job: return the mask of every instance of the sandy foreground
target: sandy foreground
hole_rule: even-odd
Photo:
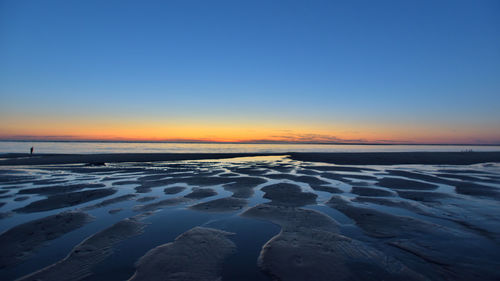
[[[6,155],[0,162],[0,274],[1,280],[320,280],[499,280],[500,272],[500,153],[404,153],[330,154],[292,153],[287,156],[243,154],[160,154],[150,158],[147,154],[47,155],[28,157],[24,155]]]

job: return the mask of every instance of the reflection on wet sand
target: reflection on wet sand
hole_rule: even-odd
[[[381,165],[359,166],[305,162],[281,156],[243,158],[109,164],[104,166],[64,165],[0,167],[0,248],[0,274],[7,280],[21,278],[25,280],[100,280],[120,280],[124,277],[114,277],[113,270],[122,267],[132,280],[229,280],[227,274],[236,275],[228,269],[228,257],[241,250],[241,242],[235,243],[233,237],[252,237],[239,223],[262,221],[254,231],[265,234],[268,242],[252,246],[252,263],[237,265],[248,272],[261,271],[266,275],[250,274],[262,279],[295,280],[353,280],[478,280],[498,280],[500,276],[496,269],[500,267],[500,165],[495,163],[460,166],[452,165]],[[176,227],[162,224],[161,220],[175,221],[179,210],[191,212],[189,222],[176,221],[192,225],[179,233],[173,232]],[[128,243],[134,243],[135,247],[131,259],[110,259],[113,253],[127,248]],[[150,236],[162,230],[167,238],[152,246],[149,242]],[[230,224],[232,234],[217,227]],[[282,229],[278,234],[275,229],[275,224]]]

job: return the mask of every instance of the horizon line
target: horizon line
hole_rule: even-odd
[[[444,146],[500,146],[500,143],[422,143],[400,142],[331,142],[289,141],[215,141],[193,140],[116,140],[94,139],[72,139],[68,140],[60,139],[56,139],[52,140],[48,139],[0,139],[0,142],[76,142],[99,143],[173,143],[196,144],[277,144],[318,145],[421,145]]]

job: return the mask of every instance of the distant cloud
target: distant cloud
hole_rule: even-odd
[[[78,135],[0,135],[0,140],[7,141],[118,141],[157,142],[199,143],[274,143],[333,144],[467,144],[490,145],[500,145],[500,140],[488,140],[472,138],[467,140],[447,142],[443,140],[438,140],[435,142],[423,142],[404,140],[376,139],[370,140],[362,138],[352,139],[342,138],[334,135],[310,133],[298,133],[291,130],[275,130],[276,134],[270,136],[265,138],[256,139],[230,140],[221,139],[216,136],[208,136],[204,138],[194,138],[190,139],[186,138],[147,138],[128,138],[113,136],[95,136],[89,137]]]
[[[389,144],[410,144],[414,142],[403,140],[370,140],[362,138],[353,139],[341,138],[334,135],[325,134],[305,133],[297,133],[292,130],[276,130],[281,134],[272,135],[265,139],[258,139],[246,141],[244,142],[259,143],[322,143],[326,144],[345,143],[351,143],[355,144],[364,143]]]
[[[272,135],[267,138],[263,139],[257,139],[245,141],[245,142],[262,143],[325,143],[361,143],[368,141],[364,139],[347,139],[336,137],[338,136],[324,134],[304,133],[295,133],[291,130],[277,130],[281,134]]]

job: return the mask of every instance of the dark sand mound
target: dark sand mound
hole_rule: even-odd
[[[115,244],[134,236],[141,234],[146,224],[132,218],[121,221],[104,230],[97,233],[84,240],[71,251],[67,257],[60,261],[41,270],[19,279],[20,280],[51,280],[55,281],[80,280],[92,275],[92,268],[107,257],[112,254],[112,249]]]
[[[146,253],[136,264],[137,270],[130,280],[137,281],[153,281],[157,280],[188,281],[194,281],[203,280],[212,281],[221,280],[221,274],[223,262],[235,249],[235,244],[225,236],[231,235],[231,233],[209,228],[200,227],[196,227],[177,237],[173,242],[162,245],[155,248]]]
[[[98,189],[94,190],[90,190],[77,192],[67,193],[52,195],[44,199],[37,201],[31,203],[26,206],[14,210],[14,211],[24,213],[38,212],[45,211],[67,207],[73,206],[94,200],[114,194],[117,191],[113,189]]]
[[[461,174],[443,173],[434,174],[441,178],[447,178],[456,179],[464,181],[487,181],[489,180],[484,180],[478,177],[467,175]]]
[[[141,197],[135,200],[138,202],[146,202],[158,199],[160,197],[156,196],[144,196],[146,197]]]
[[[315,184],[309,186],[313,189],[313,190],[327,192],[334,194],[339,193],[343,193],[343,191],[342,190],[335,187],[328,186],[324,185],[313,185]]]
[[[243,217],[253,218],[267,220],[279,225],[283,228],[292,229],[314,229],[334,232],[336,233],[339,231],[338,224],[331,218],[317,211],[287,206],[273,205],[269,203],[264,203],[251,208],[240,215]]]
[[[399,200],[395,198],[387,199],[389,198],[371,197],[359,196],[353,199],[353,201],[357,202],[368,203],[372,203],[385,206],[396,207],[409,210],[418,214],[420,214],[434,216],[434,214],[427,212],[421,208],[418,204],[418,203]]]
[[[484,236],[490,239],[500,241],[500,231],[496,226],[499,220],[486,211],[480,210],[473,208],[468,209],[461,205],[457,205],[462,199],[448,194],[424,191],[398,191],[399,197],[414,201],[403,201],[396,198],[389,198],[357,197],[352,201],[361,202],[368,202],[388,206],[406,209],[418,214],[450,221],[454,222],[470,231]]]
[[[13,194],[7,194],[3,195],[0,195],[0,199],[10,198],[14,196]]]
[[[0,219],[4,219],[9,217],[13,215],[13,212],[0,212]]]
[[[191,201],[191,199],[186,198],[182,197],[178,197],[176,198],[170,198],[155,202],[145,205],[138,205],[133,208],[136,211],[154,211],[162,208],[168,206],[172,206]]]
[[[10,198],[14,196],[14,194],[10,193],[8,194],[4,194],[0,195],[0,199]]]
[[[20,201],[24,201],[30,198],[29,196],[21,196],[17,197],[13,200],[18,202]]]
[[[401,189],[406,190],[404,189],[426,190],[431,190],[436,189],[439,187],[437,185],[410,180],[397,178],[387,177],[385,177],[378,181],[377,185],[393,189]]]
[[[24,172],[18,171],[9,170],[5,170],[5,172],[1,174],[0,175],[0,184],[4,185],[17,184],[30,183],[36,180],[38,178],[32,175],[24,174]]]
[[[91,210],[97,208],[103,207],[120,202],[129,200],[133,199],[138,196],[135,194],[126,194],[113,198],[107,199],[93,205],[92,205],[82,208],[82,210]]]
[[[140,185],[142,186],[135,187],[136,193],[140,193],[140,194],[144,193],[148,193],[152,191],[152,188],[148,186]]]
[[[230,212],[240,210],[247,205],[247,200],[239,198],[229,197],[225,197],[227,198],[223,198],[197,204],[189,207],[192,209],[200,211],[213,212]]]
[[[391,175],[393,175],[407,178],[412,179],[420,180],[429,182],[445,184],[452,184],[456,182],[446,179],[440,178],[433,175],[429,175],[415,172],[412,172],[400,170],[385,170]]]
[[[67,233],[79,228],[88,222],[92,220],[92,217],[85,213],[81,212],[63,212],[58,214],[39,219],[22,224],[12,228],[0,235],[0,268],[13,266],[28,258],[38,248],[48,241],[53,240]]]
[[[271,204],[289,206],[301,206],[311,204],[315,204],[316,202],[317,195],[313,193],[305,192],[301,190],[300,186],[292,184],[284,183],[275,184],[266,186],[261,189],[265,193],[264,198],[272,200]]]
[[[440,177],[448,179],[449,178],[455,181],[456,182],[469,181],[476,182],[491,183],[496,184],[500,183],[500,178],[494,175],[488,174],[482,174],[470,175],[464,174],[444,173],[439,173],[435,175]],[[454,183],[450,183],[451,186]]]
[[[64,183],[69,181],[66,179],[52,178],[54,179],[48,179],[36,180],[31,183],[34,185],[40,185],[55,184]]]
[[[438,225],[432,224],[406,216],[398,216],[386,213],[373,209],[354,206],[340,197],[334,195],[327,203],[327,205],[340,211],[352,219],[369,235],[375,237],[379,237],[390,238],[412,233],[431,232],[443,227]]]
[[[193,188],[191,193],[188,194],[183,197],[194,199],[200,199],[217,195],[217,193],[215,190],[208,188]]]
[[[426,280],[419,275],[413,272],[396,260],[360,242],[338,234],[338,227],[336,222],[327,216],[315,211],[298,208],[262,204],[249,209],[241,216],[269,220],[282,226],[281,232],[264,245],[259,258],[259,266],[277,280],[333,280],[369,280],[373,279],[386,280]]]
[[[393,193],[382,189],[365,187],[353,186],[352,189],[352,193],[363,196],[384,196],[382,197],[388,196],[392,196],[395,194]]]
[[[397,192],[400,197],[416,201],[425,202],[439,202],[444,199],[453,199],[456,198],[449,194],[436,192],[428,191],[420,191],[402,190],[398,190]]]
[[[164,189],[164,193],[168,195],[171,194],[176,194],[181,192],[185,190],[186,188],[187,187],[179,186],[171,186],[173,187],[168,187]]]
[[[0,184],[5,186],[6,185],[15,185],[27,183],[31,183],[37,179],[37,177],[29,175],[1,175],[0,173]]]
[[[368,168],[351,167],[347,166],[302,166],[302,168],[313,170],[322,171],[330,171],[349,172],[356,172],[371,171],[375,171],[375,170]]]
[[[104,182],[113,181],[129,179],[131,178],[128,176],[107,176],[105,177],[104,177],[99,181]]]
[[[235,178],[231,178],[234,182],[224,185],[223,188],[228,191],[233,192],[233,197],[240,198],[247,198],[251,197],[254,193],[253,189],[259,185],[268,182],[265,179],[257,177],[237,177]]]
[[[16,174],[21,174],[26,172],[22,171],[16,170],[3,169],[1,170],[0,171],[0,176],[2,175],[9,174],[7,175]],[[11,157],[16,157],[15,155],[11,155]]]
[[[368,235],[376,238],[383,239],[387,244],[421,259],[416,261],[423,264],[432,265],[434,269],[423,273],[428,276],[440,276],[445,280],[494,280],[499,276],[495,269],[498,265],[497,261],[500,257],[500,253],[496,250],[496,243],[478,235],[460,230],[439,225],[414,218],[386,213],[372,209],[355,206],[341,198],[333,196],[327,204],[343,213],[355,221],[358,226]],[[400,257],[405,255],[401,253],[394,253]]]
[[[455,189],[457,193],[467,195],[481,197],[485,197],[500,200],[500,186],[499,188],[495,188],[495,187],[478,184],[470,182],[461,182],[463,183],[459,183],[455,184]]]
[[[112,183],[113,186],[130,185],[140,184],[141,183],[136,180],[125,180],[121,181],[117,181]]]
[[[259,266],[266,272],[284,281],[293,280],[299,281],[304,280],[380,280],[428,280],[405,266],[405,265],[375,249],[360,242],[341,235],[322,231],[311,231],[307,233],[300,233],[284,231],[272,239],[264,246],[259,259]]]
[[[490,175],[492,174],[486,171],[482,171],[470,169],[441,169],[437,171],[443,173],[467,174],[477,174],[482,175],[487,174],[485,175]]]
[[[353,181],[350,179],[346,178],[341,174],[329,172],[323,172],[319,175],[322,177],[328,179],[330,179],[347,183],[351,183]]]
[[[19,190],[18,194],[34,194],[47,195],[61,193],[65,193],[72,192],[86,188],[101,188],[106,186],[104,184],[94,183],[87,183],[85,184],[60,185],[35,188],[31,188],[23,189]]]
[[[358,153],[348,152],[346,153],[289,153],[291,159],[295,160],[317,162],[329,163],[341,165],[386,165],[409,164],[449,165],[467,165],[481,163],[496,162],[500,162],[500,152],[360,152]]]

